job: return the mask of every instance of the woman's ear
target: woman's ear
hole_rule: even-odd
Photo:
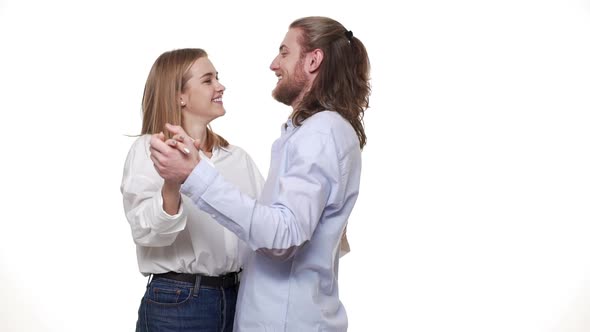
[[[184,93],[178,93],[177,96],[177,101],[179,105],[181,108],[186,106],[186,103],[187,99]]]

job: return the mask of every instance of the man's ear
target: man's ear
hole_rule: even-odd
[[[315,73],[319,68],[323,60],[324,55],[322,50],[320,49],[316,49],[308,53],[308,72],[311,73]]]

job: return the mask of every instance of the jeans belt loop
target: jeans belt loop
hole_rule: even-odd
[[[193,289],[193,297],[198,297],[199,291],[200,291],[201,277],[200,275],[196,275],[195,281]]]

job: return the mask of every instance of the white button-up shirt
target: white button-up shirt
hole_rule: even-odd
[[[238,331],[289,331],[298,332],[321,331],[345,331],[347,327],[347,316],[338,294],[338,267],[340,242],[349,217],[358,195],[361,169],[361,153],[357,136],[351,125],[337,113],[325,110],[305,120],[300,127],[295,127],[289,122],[283,127],[281,136],[273,144],[270,171],[261,196],[257,201],[244,194],[207,163],[200,162],[181,187],[181,192],[191,198],[202,210],[214,215],[217,222],[231,230],[257,252],[249,258],[240,286],[234,328]]]
[[[172,217],[163,210],[161,191],[164,182],[155,169],[150,156],[149,147],[150,135],[143,135],[136,140],[130,149],[125,164],[121,188],[126,217],[131,227],[132,237],[136,244],[139,269],[142,274],[163,273],[171,271],[185,273],[196,273],[215,276],[239,270],[243,265],[246,255],[252,251],[231,232],[214,222],[211,216],[197,208],[186,196],[182,196],[179,213]],[[258,197],[262,189],[264,179],[248,154],[240,148],[231,145],[226,148],[214,149],[211,160],[220,174],[247,195],[254,198]]]

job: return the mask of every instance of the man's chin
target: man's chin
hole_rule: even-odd
[[[275,100],[288,106],[290,106],[290,103],[286,103],[282,97],[278,94],[277,93],[276,89],[272,91],[272,96]]]
[[[291,106],[293,104],[290,102],[288,102],[283,99],[277,98],[277,97],[273,95],[273,98],[277,101],[287,106]]]

